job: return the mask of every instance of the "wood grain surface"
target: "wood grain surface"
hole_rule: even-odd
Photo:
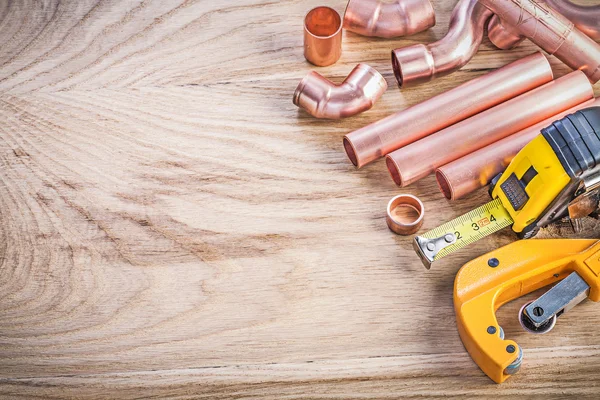
[[[502,327],[526,350],[523,370],[503,385],[494,385],[468,357],[457,334],[452,304],[453,277],[464,262],[515,239],[510,231],[498,233],[454,255],[431,271],[425,271],[411,249],[410,239],[390,234],[384,220],[386,202],[398,192],[381,161],[358,171],[348,162],[340,143],[344,134],[529,54],[537,48],[528,42],[511,51],[495,50],[486,39],[476,57],[461,71],[432,83],[400,91],[395,85],[389,57],[390,49],[420,42],[431,42],[445,35],[454,0],[435,0],[437,27],[413,37],[391,40],[369,39],[345,32],[342,58],[337,64],[317,71],[338,82],[360,61],[381,71],[391,87],[372,110],[344,121],[317,121],[291,104],[296,83],[312,68],[302,55],[302,20],[309,8],[326,3],[343,13],[345,0],[196,0],[1,0],[0,5],[0,373],[0,398],[246,398],[295,399],[481,397],[599,398],[600,345],[600,306],[588,301],[562,317],[553,332],[542,337],[523,333],[515,316],[523,301],[511,303],[498,311]],[[424,231],[488,201],[485,189],[453,204],[444,199],[431,176],[406,190],[424,200],[427,211]],[[598,237],[600,229],[592,220],[582,237]],[[569,72],[558,60],[552,59],[557,77]],[[573,236],[568,228],[542,233],[546,235]]]

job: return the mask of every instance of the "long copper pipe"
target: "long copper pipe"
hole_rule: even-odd
[[[365,64],[358,64],[347,77],[342,84],[336,85],[313,70],[300,82],[293,96],[293,103],[303,109],[316,118],[339,119],[355,115],[371,108],[387,89],[387,84],[382,75],[373,68]]]
[[[546,0],[549,6],[560,13],[574,23],[575,26],[584,33],[596,41],[600,41],[600,5],[590,6],[586,6],[575,4],[567,0]]]
[[[547,127],[555,121],[584,108],[596,106],[600,106],[600,97],[599,99],[589,100],[554,116],[465,156],[440,167],[436,171],[436,178],[441,191],[449,200],[456,200],[490,183],[492,179],[506,168],[512,159],[523,147],[537,136],[543,128]]]
[[[465,83],[453,89],[364,127],[345,136],[343,141],[346,152],[352,163],[359,168],[395,150],[462,120],[544,84],[553,79],[552,69],[546,57],[539,51],[531,55]]]
[[[432,173],[439,167],[466,155],[583,102],[593,97],[593,88],[586,76],[579,70],[565,76],[458,123],[389,154],[386,159],[387,165],[393,179],[399,186],[406,186]]]
[[[478,0],[498,16],[504,26],[514,27],[516,31],[527,38],[550,54],[554,55],[567,65],[574,69],[583,71],[593,84],[600,80],[600,45],[596,43],[589,37],[577,29],[573,23],[541,1],[527,0]]]
[[[343,28],[347,30],[365,36],[388,38],[411,35],[425,30],[435,25],[435,13],[430,0],[396,0],[392,2],[386,2],[379,0],[349,0],[344,16]]]
[[[419,44],[392,50],[392,63],[395,75],[399,86],[402,87],[424,83],[448,74],[457,70],[469,62],[478,49],[483,38],[486,21],[492,16],[491,12],[475,0],[459,0],[453,11],[450,22],[449,29],[445,37],[438,41],[427,45]]]

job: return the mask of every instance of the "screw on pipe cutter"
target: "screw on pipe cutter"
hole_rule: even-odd
[[[520,323],[526,331],[534,333],[546,333],[552,329],[560,316],[588,297],[593,302],[600,302],[600,241],[579,239],[520,240],[465,264],[456,276],[454,290],[454,305],[459,334],[466,349],[478,366],[496,383],[501,383],[519,370],[523,359],[523,351],[516,342],[504,338],[504,332],[498,324],[495,313],[502,305],[545,286],[556,284],[549,291],[536,300],[524,306],[519,313]]]

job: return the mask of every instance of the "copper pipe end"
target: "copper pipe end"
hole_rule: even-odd
[[[313,116],[318,118],[337,119],[352,116],[370,109],[389,87],[383,76],[373,68],[365,64],[358,64],[348,76],[341,85],[336,85],[313,70],[300,82],[293,96],[293,101],[295,105],[305,110]]]
[[[423,203],[415,196],[407,194],[403,194],[396,196],[389,201],[386,214],[386,222],[390,230],[399,235],[411,235],[417,232],[423,224],[425,211]],[[416,218],[411,218],[401,217],[398,211],[402,208],[410,208],[416,212]]]
[[[448,178],[445,174],[443,170],[438,168],[435,172],[436,178],[437,183],[440,190],[445,197],[450,200],[454,200],[456,197]]]
[[[574,24],[543,1],[535,0],[479,0],[480,3],[499,16],[503,26],[527,38],[550,54],[554,56],[573,69],[583,71],[592,83],[600,82],[600,46],[574,26]]]
[[[494,46],[500,49],[509,50],[515,47],[524,41],[525,37],[502,25],[502,22],[498,16],[494,15],[490,20],[488,24],[488,37]]]
[[[348,157],[354,166],[358,166],[358,160],[356,150],[353,145],[351,141],[349,140],[347,136],[346,135],[343,139],[343,143],[345,151]]]
[[[341,55],[342,45],[342,21],[338,12],[329,7],[320,6],[313,9],[306,15],[304,23],[304,54],[307,61],[317,66],[327,66],[333,64],[338,61]]]
[[[343,26],[346,30],[365,36],[388,38],[411,35],[428,29],[435,25],[435,13],[430,0],[396,0],[392,2],[386,2],[379,0],[349,0],[345,12]]]

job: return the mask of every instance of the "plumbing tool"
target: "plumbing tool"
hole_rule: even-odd
[[[591,107],[577,112],[555,122],[546,128],[517,154],[504,172],[493,179],[489,191],[494,200],[414,239],[413,246],[428,270],[433,262],[505,227],[511,226],[520,238],[530,238],[536,235],[540,228],[567,216],[574,220],[594,213],[598,207],[598,194],[600,190],[600,107]]]
[[[600,301],[600,241],[593,239],[542,239],[517,241],[478,258],[464,265],[457,274],[454,287],[454,305],[458,330],[463,344],[473,360],[495,383],[501,383],[519,370],[523,360],[523,352],[520,346],[512,340],[506,340],[502,329],[497,322],[495,311],[504,304],[550,284],[557,284],[538,299],[524,306],[519,313],[519,320],[527,332],[546,333],[555,326],[557,318],[587,298],[595,302]]]

